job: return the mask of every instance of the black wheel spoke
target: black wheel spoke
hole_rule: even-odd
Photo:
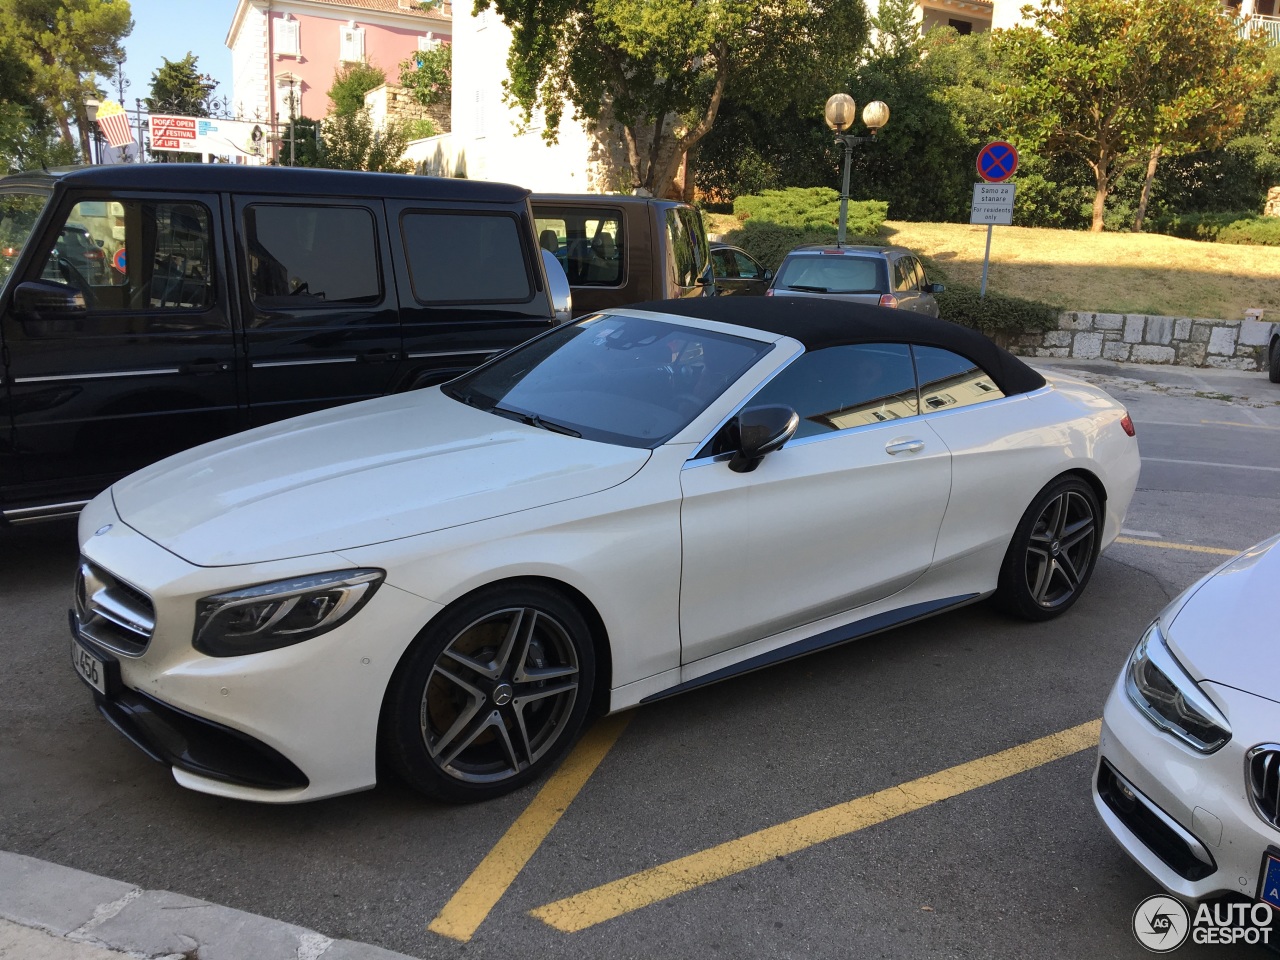
[[[1046,554],[1037,562],[1037,568],[1033,576],[1029,577],[1031,596],[1039,603],[1044,603],[1048,591],[1051,585],[1054,564],[1051,558]]]

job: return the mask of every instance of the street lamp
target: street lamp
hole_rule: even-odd
[[[91,166],[98,162],[95,156],[95,148],[97,144],[97,127],[96,120],[98,111],[101,105],[99,100],[95,98],[87,98],[84,103],[86,117],[88,125],[87,136],[89,143],[89,162]]]
[[[844,145],[843,177],[838,228],[837,246],[842,246],[846,237],[847,212],[850,182],[850,163],[853,144],[873,143],[877,132],[889,122],[890,109],[883,101],[872,101],[863,109],[862,120],[872,135],[868,137],[856,137],[846,132],[852,127],[856,114],[856,103],[852,97],[844,93],[836,93],[827,100],[824,110],[825,122],[836,133],[836,142]]]

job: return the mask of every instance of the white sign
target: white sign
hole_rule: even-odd
[[[265,157],[270,128],[253,122],[154,114],[150,118],[150,138],[152,150],[253,157]]]
[[[970,224],[1012,225],[1015,191],[1015,185],[1010,183],[978,183],[974,185]]]

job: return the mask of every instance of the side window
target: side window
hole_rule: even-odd
[[[528,302],[534,294],[533,281],[521,241],[521,224],[517,218],[506,213],[480,214],[422,211],[403,214],[401,225],[414,297],[421,303]]]
[[[754,260],[740,253],[735,252],[734,257],[737,263],[738,277],[746,279],[760,279],[762,276],[762,269]]]
[[[1003,397],[1003,393],[988,374],[970,360],[942,348],[915,346],[913,350],[924,412],[957,408]]]
[[[697,266],[697,275],[701,276],[710,260],[709,242],[707,241],[700,214],[697,210],[690,207],[681,207],[677,210],[684,223],[686,232],[693,248]]]
[[[59,229],[39,277],[81,291],[90,312],[134,312],[152,310],[203,311],[214,304],[210,213],[203,204],[188,202],[100,201],[76,202]]]
[[[382,294],[374,216],[367,208],[356,207],[254,204],[245,209],[245,238],[250,292],[257,306],[293,307],[320,306],[337,303],[366,304],[381,302]]]
[[[748,405],[785,404],[795,409],[801,418],[796,438],[805,437],[916,415],[919,411],[914,373],[909,347],[901,344],[857,344],[832,347],[801,355],[757,393]]]
[[[907,291],[913,288],[914,282],[914,272],[911,266],[909,258],[902,258],[894,262],[894,290],[899,291]]]
[[[921,290],[925,289],[927,281],[922,264],[917,258],[912,258],[912,262],[914,267],[916,283],[917,288]]]
[[[698,277],[700,264],[695,246],[695,238],[689,234],[687,219],[680,215],[682,211],[676,208],[666,210],[666,227],[668,271],[671,283],[677,287],[691,287],[695,285]]]
[[[571,284],[577,286],[617,286],[623,283],[625,266],[623,254],[625,247],[621,211],[590,209],[545,209],[539,206],[535,222],[540,244],[554,254],[560,262]],[[556,246],[551,247],[553,232]]]
[[[717,277],[729,279],[739,277],[738,263],[730,251],[721,249],[711,251],[713,262],[714,272]]]

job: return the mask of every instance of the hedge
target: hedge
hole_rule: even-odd
[[[961,284],[948,284],[944,292],[936,296],[941,318],[957,324],[977,329],[987,334],[998,333],[1015,334],[1025,332],[1039,332],[1058,329],[1060,309],[1045,303],[988,291],[985,298],[980,296],[979,288]]]
[[[1280,218],[1258,216],[1248,213],[1229,213],[1216,213],[1171,215],[1159,218],[1152,224],[1156,232],[1186,239],[1233,244],[1280,246]]]
[[[761,194],[740,196],[734,200],[734,215],[743,222],[764,221],[782,226],[811,229],[837,225],[839,214],[839,195],[835,190],[825,187],[800,188],[795,187],[782,190],[765,190]],[[846,221],[848,234],[875,237],[888,212],[888,204],[881,201],[857,201],[849,203]]]

